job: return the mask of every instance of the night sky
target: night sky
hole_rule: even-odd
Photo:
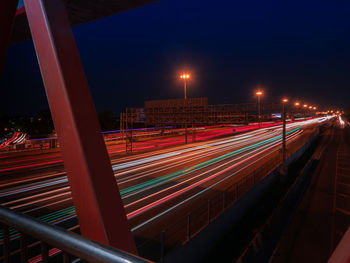
[[[159,2],[73,28],[73,30],[91,91],[98,111],[110,109],[117,113],[124,107],[142,107],[144,100],[156,99],[183,98],[183,87],[177,76],[185,70],[193,74],[188,89],[188,97],[209,97],[209,104],[255,102],[254,90],[257,85],[263,86],[265,91],[264,101],[275,101],[285,96],[321,106],[350,106],[350,1],[263,1],[259,0],[247,1],[164,0]],[[1,95],[0,113],[29,114],[48,107],[47,101],[33,45],[31,40],[9,48],[3,73],[0,77]]]

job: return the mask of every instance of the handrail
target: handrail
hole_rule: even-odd
[[[9,209],[0,205],[0,223],[1,223],[14,228],[27,235],[35,238],[43,242],[61,250],[69,254],[89,262],[114,263],[123,263],[130,262],[141,263],[150,262],[150,261],[98,243],[85,238],[77,234],[55,226],[44,223],[36,219]]]

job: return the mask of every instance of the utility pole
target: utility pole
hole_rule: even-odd
[[[263,96],[263,92],[260,90],[259,89],[256,93],[258,102],[258,124],[259,126],[257,127],[261,128],[261,111],[260,98],[262,94]]]
[[[120,138],[121,142],[123,138],[123,120],[124,122],[123,118],[123,114],[121,111],[120,116]]]
[[[131,131],[130,142],[130,150],[132,153],[133,149],[133,115],[131,118],[131,126],[130,133]]]
[[[282,123],[283,127],[282,142],[282,162],[283,166],[285,166],[286,158],[286,112],[285,105],[288,101],[288,99],[283,99],[282,102]]]
[[[185,73],[181,75],[180,74],[180,78],[184,80],[184,92],[185,112],[186,117],[185,120],[185,141],[186,145],[188,143],[188,139],[187,136],[188,138],[187,125],[187,105],[188,107],[187,102],[187,87],[186,80],[190,78],[190,74],[185,74]]]
[[[192,128],[192,142],[195,142],[196,139],[196,135],[195,126],[193,123]]]
[[[125,118],[125,140],[126,154],[128,151],[128,135],[127,137],[128,131],[128,110],[126,107]]]
[[[130,112],[128,108],[126,108],[125,119],[126,119],[125,123],[126,123],[125,127],[125,131],[126,149],[126,153],[130,151],[131,153],[133,149],[132,150],[133,144],[132,146],[133,128],[133,117],[132,117]],[[129,125],[130,123],[130,127]]]

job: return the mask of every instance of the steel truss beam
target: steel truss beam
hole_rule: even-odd
[[[53,119],[58,136],[71,190],[73,201],[76,209],[82,235],[91,239],[134,254],[137,253],[135,245],[126,216],[117,184],[111,167],[109,157],[102,136],[96,113],[68,18],[64,5],[62,0],[23,0],[38,59]]]

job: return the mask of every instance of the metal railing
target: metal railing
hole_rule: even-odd
[[[2,229],[2,240],[0,240],[0,248],[2,245],[2,253],[0,261],[5,263],[10,262],[47,262],[54,257],[56,257],[55,263],[58,257],[60,262],[76,262],[80,260],[86,262],[123,263],[127,262],[144,263],[149,261],[141,258],[92,241],[77,234],[55,226],[44,223],[36,219],[0,206],[0,222]],[[16,229],[21,233],[15,238],[11,238],[11,234]],[[33,250],[29,255],[29,249]]]

